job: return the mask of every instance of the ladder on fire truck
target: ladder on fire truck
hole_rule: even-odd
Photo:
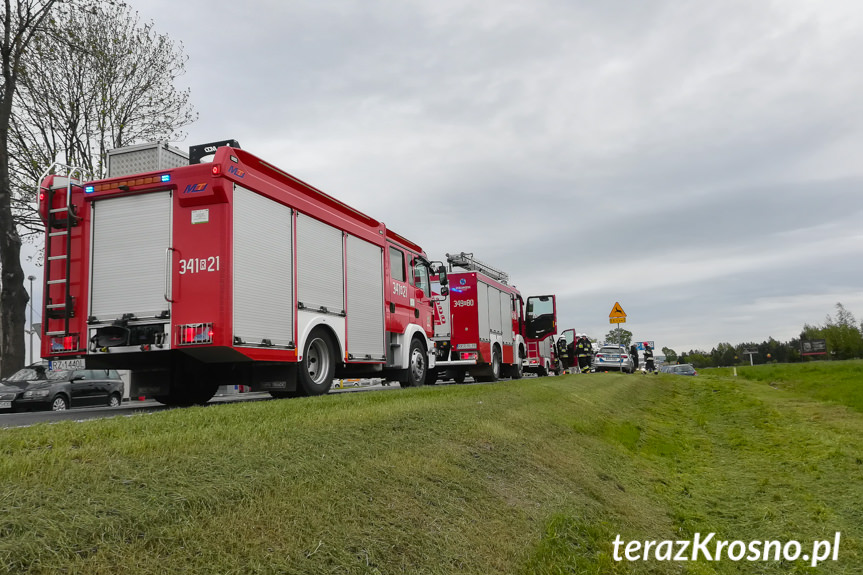
[[[478,271],[491,278],[504,284],[507,284],[509,280],[508,274],[481,261],[476,259],[472,253],[462,252],[458,254],[446,254],[447,260],[450,266],[450,272],[453,266],[458,267],[468,271]]]
[[[79,224],[80,219],[75,213],[71,200],[73,185],[80,185],[84,177],[83,169],[59,163],[54,163],[44,171],[37,184],[37,195],[40,200],[44,199],[46,210],[46,260],[44,264],[43,315],[44,321],[51,319],[60,319],[64,321],[64,330],[46,332],[46,336],[65,336],[69,334],[70,320],[74,315],[74,303],[69,282],[71,263],[72,228]],[[56,302],[50,296],[52,285],[63,285],[62,302]],[[43,180],[51,174],[56,175],[51,186],[42,187]],[[59,206],[54,206],[56,193],[64,193]],[[65,172],[66,176],[56,176],[61,171]],[[55,249],[55,245],[62,245],[63,249]]]

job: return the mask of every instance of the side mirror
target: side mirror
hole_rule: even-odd
[[[442,285],[440,289],[440,295],[443,297],[447,297],[449,294],[449,290],[447,286]]]
[[[437,274],[439,277],[439,282],[442,287],[448,285],[448,281],[447,272],[445,266],[442,265],[437,268]]]

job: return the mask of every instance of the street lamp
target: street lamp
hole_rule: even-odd
[[[29,275],[27,279],[29,280],[30,284],[30,291],[29,295],[30,299],[30,319],[29,342],[29,364],[33,364],[33,337],[34,333],[33,322],[33,281],[37,278],[33,275]]]

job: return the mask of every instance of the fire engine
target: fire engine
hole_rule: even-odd
[[[39,186],[39,210],[46,227],[44,313],[41,354],[56,368],[81,367],[130,369],[132,391],[175,406],[207,402],[221,383],[244,384],[278,397],[327,393],[335,377],[380,377],[409,386],[421,386],[434,364],[432,275],[437,275],[446,293],[446,269],[429,261],[423,249],[376,220],[244,150],[231,140],[191,147],[188,155],[163,143],[113,150],[109,155],[107,179],[86,182],[80,169],[57,165],[48,169]],[[199,162],[204,153],[213,154],[210,163]]]
[[[458,383],[462,383],[468,374],[478,381],[494,381],[501,377],[521,378],[530,338],[547,337],[555,321],[548,322],[546,317],[537,315],[524,321],[524,300],[515,286],[510,285],[508,274],[476,259],[472,253],[462,252],[454,255],[447,254],[449,294],[438,301],[435,308],[435,323],[436,373],[441,377],[444,371]],[[554,300],[554,296],[530,296],[527,307],[532,310],[538,301]]]
[[[559,363],[555,354],[554,336],[557,332],[556,321],[556,298],[552,295],[547,295],[528,298],[526,317],[525,339],[527,348],[527,353],[523,363],[523,371],[543,376],[551,373],[556,374],[560,373]]]

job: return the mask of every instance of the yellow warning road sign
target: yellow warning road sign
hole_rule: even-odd
[[[614,306],[609,315],[609,318],[626,318],[626,314],[619,303],[620,302],[615,302]]]

